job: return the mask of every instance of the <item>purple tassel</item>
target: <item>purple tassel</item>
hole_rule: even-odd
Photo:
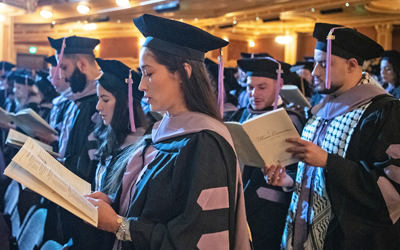
[[[131,75],[132,73],[132,69],[129,70],[128,87],[128,97],[129,117],[130,121],[131,129],[132,132],[136,132],[135,124],[134,120],[133,105],[133,99],[132,92],[133,80]]]
[[[219,61],[219,66],[218,85],[218,101],[221,117],[223,117],[224,111],[224,97],[225,93],[224,88],[224,71],[223,54],[221,48],[218,50],[220,51],[220,55],[218,59]]]
[[[64,53],[64,50],[66,46],[65,39],[66,41],[66,37],[64,37],[60,53],[59,58],[59,63],[57,63],[57,66],[55,71],[54,76],[52,80],[52,84],[54,85],[54,82],[55,78],[57,75],[58,74],[59,79],[63,78],[61,77],[60,64],[62,61]]]
[[[331,55],[332,45],[332,40],[336,39],[335,38],[335,36],[333,34],[334,30],[344,28],[348,28],[346,27],[334,27],[336,28],[332,28],[328,34],[327,39],[327,47],[326,66],[326,72],[325,87],[326,89],[330,89],[331,83],[331,59],[332,53]]]

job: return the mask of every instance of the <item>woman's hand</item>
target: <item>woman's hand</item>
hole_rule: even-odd
[[[110,205],[112,204],[112,200],[109,197],[109,196],[99,191],[96,191],[88,195],[85,195],[85,197],[89,197],[90,198],[103,200],[105,202]]]
[[[106,231],[113,233],[114,233],[118,230],[119,226],[117,220],[119,217],[110,205],[104,201],[100,199],[96,199],[86,196],[86,199],[95,206],[97,207],[98,211],[98,224],[97,228]]]
[[[268,185],[269,184],[275,186],[285,187],[289,188],[293,187],[294,183],[293,179],[287,174],[285,168],[280,165],[274,166],[276,165],[272,165],[270,166],[265,166],[262,170],[263,174],[264,172],[264,177]]]

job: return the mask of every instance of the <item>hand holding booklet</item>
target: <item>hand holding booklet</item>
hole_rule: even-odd
[[[0,108],[0,120],[7,122],[12,122],[26,133],[31,137],[36,137],[36,133],[39,131],[45,134],[46,133],[58,134],[43,118],[39,116],[36,112],[29,108],[28,109],[24,109],[16,113],[7,113],[4,109]]]
[[[90,203],[84,196],[91,193],[91,185],[74,174],[62,165],[35,142],[32,138],[28,138],[26,142],[13,159],[4,172],[5,175],[17,181],[23,185],[64,208],[78,217],[84,220],[93,226],[97,226],[98,222],[98,213],[97,208]]]
[[[287,153],[286,149],[293,145],[285,141],[289,138],[300,138],[300,137],[290,118],[284,109],[282,108],[269,112],[268,112],[248,120],[242,124],[235,122],[224,122],[230,132],[233,140],[236,152],[239,158],[245,165],[258,167],[262,168],[266,165],[277,165],[286,166],[298,162],[299,160],[293,157],[291,153]]]
[[[15,130],[11,129],[10,129],[6,140],[6,144],[10,144],[11,145],[18,148],[22,147],[29,137]],[[58,153],[57,153],[53,151],[53,147],[49,145],[39,141],[33,139],[35,142],[47,152],[53,156],[56,157],[58,157]]]

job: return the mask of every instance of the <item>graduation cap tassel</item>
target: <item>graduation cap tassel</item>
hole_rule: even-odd
[[[59,79],[63,78],[61,77],[60,64],[62,61],[64,53],[64,50],[66,46],[65,42],[66,38],[67,37],[64,37],[59,57],[59,63],[58,61],[56,69],[54,75],[54,76],[52,80],[52,84],[54,85],[54,81],[58,74]]]
[[[336,39],[335,38],[335,36],[333,34],[334,30],[344,28],[348,28],[346,27],[334,27],[336,28],[332,28],[328,34],[327,39],[327,47],[326,66],[326,72],[325,87],[326,89],[330,89],[331,83],[331,68],[332,44],[332,40]]]
[[[28,86],[28,77],[29,76],[25,75],[25,86]]]
[[[128,97],[129,115],[131,130],[132,132],[136,132],[135,124],[134,120],[133,105],[132,87],[133,85],[132,73],[132,69],[129,70],[128,87]]]
[[[225,92],[224,87],[224,72],[223,53],[221,48],[219,49],[220,55],[218,59],[219,61],[218,86],[218,102],[221,115],[221,117],[223,117],[224,109],[224,96]]]

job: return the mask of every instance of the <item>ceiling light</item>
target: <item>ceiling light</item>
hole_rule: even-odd
[[[229,38],[223,38],[223,40],[227,41],[228,42],[229,42]]]
[[[5,16],[0,14],[0,22],[6,21],[5,20]]]
[[[96,30],[97,26],[95,23],[89,23],[85,24],[83,28],[85,31],[89,31]]]
[[[253,48],[254,46],[255,48],[255,42],[251,40],[250,42],[249,40],[249,47]]]
[[[84,5],[78,5],[77,7],[77,11],[81,14],[85,14],[89,12],[90,8],[88,6]]]
[[[345,6],[348,7],[349,7],[349,3],[346,3]]]
[[[315,12],[315,9],[313,8],[311,8],[311,12]]]
[[[129,0],[116,0],[117,5],[121,7],[128,6],[129,4]]]
[[[280,44],[287,44],[291,42],[293,41],[291,40],[293,40],[291,36],[287,35],[285,36],[280,36],[276,37],[275,41]]]
[[[47,19],[51,18],[53,14],[51,11],[47,10],[41,10],[40,13],[41,17]]]

